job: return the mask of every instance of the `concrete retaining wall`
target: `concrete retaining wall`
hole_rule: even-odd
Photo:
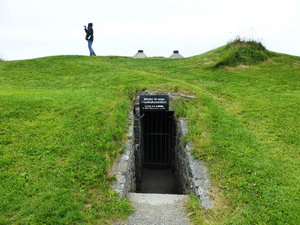
[[[195,160],[191,154],[191,151],[193,148],[192,144],[184,142],[184,138],[187,134],[188,130],[187,126],[184,120],[180,119],[177,122],[177,135],[176,139],[177,143],[175,147],[175,173],[180,186],[182,192],[186,194],[194,194],[200,198],[202,207],[205,209],[209,209],[213,207],[212,202],[210,198],[210,184],[209,179],[204,166],[202,162]]]
[[[124,151],[119,158],[115,164],[114,168],[113,169],[113,175],[116,175],[116,181],[112,184],[113,187],[119,194],[122,198],[127,196],[128,192],[133,192],[136,190],[135,171],[135,149],[134,142],[133,123],[134,119],[132,113],[129,117],[130,122],[131,120],[131,125],[129,126],[129,130],[127,134],[128,139],[125,145],[126,147]]]

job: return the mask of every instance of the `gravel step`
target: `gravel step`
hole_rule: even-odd
[[[131,203],[134,207],[136,211],[123,223],[118,224],[135,225],[182,225],[189,224],[189,222],[186,211],[186,202],[189,198],[188,195],[161,194],[153,194],[133,193],[129,193],[128,197]]]

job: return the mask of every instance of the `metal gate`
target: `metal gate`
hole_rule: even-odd
[[[167,111],[159,111],[157,112],[145,112],[143,120],[143,127],[144,149],[144,166],[158,167],[165,166],[169,166],[170,164],[171,135],[171,114]]]

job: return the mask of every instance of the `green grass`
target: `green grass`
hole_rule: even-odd
[[[267,50],[260,42],[258,42],[251,40],[244,41],[239,38],[236,38],[235,40],[229,43],[225,46],[222,49],[222,57],[214,64],[213,68],[218,68],[226,66],[230,66],[232,67],[240,65],[250,65],[258,63],[268,59],[272,54],[272,53]]]
[[[188,118],[189,131],[188,140],[194,144],[194,157],[205,162],[211,179],[215,209],[206,212],[199,208],[198,199],[192,199],[189,204],[191,219],[197,224],[299,224],[300,198],[299,187],[300,161],[299,156],[300,86],[300,58],[281,54],[273,53],[265,60],[236,66],[227,65],[212,69],[224,56],[225,46],[201,55],[184,59],[170,59],[158,58],[136,59],[121,57],[56,56],[30,60],[0,62],[0,224],[104,224],[129,215],[133,210],[126,199],[120,200],[111,188],[112,178],[108,176],[111,164],[124,148],[125,134],[128,128],[127,117],[136,91],[145,89],[152,90],[174,91],[195,95],[198,99],[176,104],[176,115]]]

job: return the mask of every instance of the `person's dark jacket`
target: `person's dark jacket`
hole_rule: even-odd
[[[93,27],[92,29],[93,24],[91,23],[89,23],[88,26],[88,28],[85,27],[84,29],[86,33],[86,38],[84,39],[88,40],[93,41],[93,37],[94,39],[93,34]]]

